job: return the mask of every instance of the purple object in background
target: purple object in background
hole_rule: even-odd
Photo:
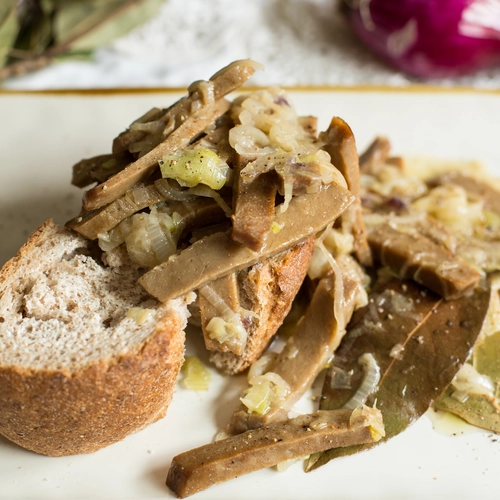
[[[423,78],[441,78],[458,76],[496,65],[500,65],[500,0],[344,0],[348,17],[354,30],[361,40],[376,53],[390,63],[408,74]]]

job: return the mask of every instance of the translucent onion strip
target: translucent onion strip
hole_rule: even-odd
[[[381,376],[380,369],[374,357],[371,353],[366,353],[359,357],[358,362],[364,369],[364,376],[360,386],[356,392],[351,398],[342,408],[353,410],[364,405],[369,395],[373,393],[377,388],[379,384]]]

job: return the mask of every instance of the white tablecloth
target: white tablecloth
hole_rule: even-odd
[[[340,14],[335,0],[167,0],[155,18],[122,38],[98,50],[91,61],[57,63],[36,73],[5,81],[4,87],[12,89],[94,88],[111,87],[184,87],[194,80],[208,77],[221,67],[236,59],[251,57],[265,66],[265,71],[259,73],[251,80],[254,85],[312,86],[321,85],[378,85],[401,86],[416,82],[378,60],[356,39]],[[450,86],[469,86],[483,88],[500,88],[500,67],[458,79],[426,83]]]

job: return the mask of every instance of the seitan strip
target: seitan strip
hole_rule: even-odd
[[[233,415],[228,427],[228,434],[238,434],[247,430],[261,427],[271,422],[285,420],[291,407],[297,402],[310,387],[318,375],[325,367],[333,353],[339,345],[342,338],[345,333],[345,326],[352,314],[354,309],[357,287],[357,283],[343,274],[341,282],[337,284],[333,273],[321,280],[315,290],[311,301],[305,315],[298,325],[296,331],[288,340],[285,346],[267,370],[278,375],[289,385],[289,392],[284,398],[271,403],[270,409],[262,415],[250,411],[243,405]],[[339,295],[336,285],[343,289],[340,292],[342,299],[339,304],[335,304],[336,299]],[[335,311],[336,306],[342,307],[342,311]]]
[[[157,191],[154,185],[149,185],[132,189],[116,200],[103,208],[83,213],[77,217],[67,222],[66,226],[78,232],[87,238],[92,240],[97,239],[99,234],[105,233],[113,228],[126,218],[141,210],[164,200],[163,196]],[[140,191],[141,195],[140,197],[133,196]]]
[[[253,180],[247,181],[243,177],[238,176],[233,205],[234,205],[234,212],[232,216],[233,223],[231,236],[233,240],[247,247],[256,252],[260,251],[266,240],[270,232],[275,213],[275,201],[277,189],[277,184],[274,172],[270,172],[260,175]]]
[[[82,160],[73,166],[72,184],[78,187],[83,188],[95,182],[103,182],[113,175],[125,168],[134,158],[128,152],[117,154],[105,154]]]
[[[377,175],[381,167],[388,162],[391,146],[390,141],[384,137],[376,137],[372,143],[368,147],[359,157],[359,168],[361,173],[369,175]]]
[[[500,214],[500,191],[488,184],[484,181],[462,173],[458,171],[454,171],[445,173],[431,180],[429,183],[432,186],[453,184],[462,187],[468,193],[478,197],[483,200],[485,208],[489,209],[499,214]]]
[[[212,486],[254,471],[273,466],[288,460],[298,459],[313,453],[329,449],[376,442],[382,438],[385,433],[380,410],[365,407],[352,412],[347,410],[320,411],[310,414],[302,415],[283,423],[273,424],[251,432],[227,438],[189,451],[174,457],[168,473],[166,484],[179,498],[184,498]]]
[[[149,152],[106,181],[93,188],[85,193],[83,203],[84,210],[94,210],[114,201],[139,182],[143,181],[158,165],[158,161],[165,155],[170,154],[177,150],[185,147],[195,138],[229,109],[230,103],[224,99],[220,99],[203,107],[188,118],[161,143]]]
[[[481,277],[480,273],[474,268],[442,246],[438,245],[418,232],[400,232],[384,222],[368,232],[368,239],[375,260],[392,269],[402,279],[411,279],[427,287],[447,299],[456,299],[471,291],[478,283]]]
[[[199,240],[178,254],[172,256],[165,262],[146,273],[139,281],[148,292],[162,301],[183,295],[189,291],[199,288],[209,282],[233,272],[250,266],[282,251],[320,231],[337,218],[354,200],[353,196],[344,188],[335,184],[330,184],[322,189],[319,193],[295,197],[291,200],[288,210],[282,214],[278,209],[275,218],[276,223],[282,228],[279,232],[270,234],[266,245],[262,251],[258,253],[233,241],[228,233],[216,233]]]
[[[217,317],[225,317],[220,307],[215,307],[207,298],[204,293],[198,293],[198,299],[199,303],[201,324],[206,348],[211,351],[227,352],[231,352],[237,355],[241,355],[245,347],[246,341],[246,337],[244,343],[238,341],[232,342],[220,342],[216,339],[212,338],[206,328],[211,319]],[[231,273],[226,276],[216,279],[204,287],[210,287],[211,291],[222,300],[224,308],[229,308],[234,314],[239,316],[240,311],[239,290],[237,277],[237,273]],[[237,325],[242,327],[244,325]]]
[[[88,239],[97,239],[99,235],[111,230],[123,220],[141,210],[165,200],[153,185],[149,185],[142,188],[134,188],[121,197],[105,207],[95,211],[87,212],[67,222],[67,226],[78,232]],[[213,199],[200,197],[193,200],[184,202],[180,201],[167,201],[168,211],[172,215],[175,211],[182,217],[183,231],[187,233],[210,224],[218,223],[227,219],[221,207]],[[144,196],[140,201],[134,200],[133,194],[136,189],[142,189],[150,193],[150,197]]]
[[[163,110],[153,109],[134,123],[142,123],[150,121],[157,121],[161,124],[160,137],[166,127],[176,128],[193,112],[197,105],[207,104],[211,100],[218,100],[239,87],[253,75],[258,64],[248,59],[233,62],[213,75],[208,82],[199,81],[192,84],[189,89],[189,95],[181,99],[168,108]],[[129,129],[121,133],[113,142],[113,154],[129,150],[130,146],[145,138],[149,134],[141,130],[134,129],[133,125]]]
[[[355,196],[356,200],[351,206],[342,216],[342,222],[349,225],[354,238],[354,254],[362,265],[369,266],[373,263],[370,250],[366,236],[366,230],[362,215],[360,176],[359,164],[354,135],[352,131],[345,121],[338,117],[334,117],[331,122],[326,132],[320,134],[320,140],[326,141],[322,147],[330,156],[332,164],[341,172],[345,179],[350,192]]]

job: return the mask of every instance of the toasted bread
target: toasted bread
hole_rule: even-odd
[[[288,250],[257,264],[239,273],[238,278],[240,301],[242,307],[252,312],[252,316],[247,316],[247,323],[246,327],[248,334],[247,344],[241,356],[230,352],[213,352],[210,358],[217,368],[228,374],[235,374],[244,370],[257,360],[265,349],[290,310],[293,301],[305,277],[314,248],[314,236],[302,243],[294,246]]]

